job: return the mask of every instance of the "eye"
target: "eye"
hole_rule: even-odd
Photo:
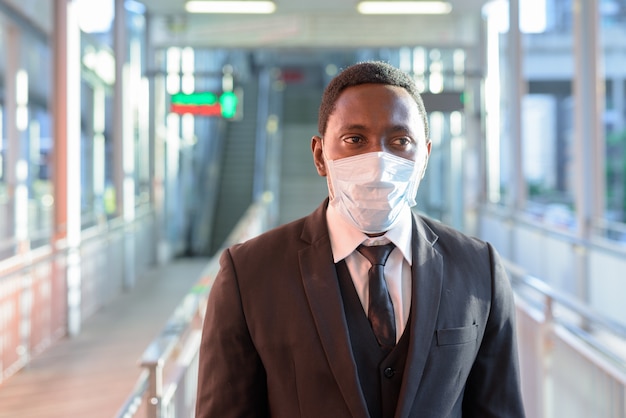
[[[351,144],[358,144],[363,142],[364,140],[362,137],[358,136],[348,136],[343,139],[344,142]]]
[[[406,137],[398,137],[393,139],[392,141],[392,145],[396,147],[406,148],[412,146],[414,143],[413,139],[405,136]]]

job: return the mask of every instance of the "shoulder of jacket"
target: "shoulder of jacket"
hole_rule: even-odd
[[[437,244],[446,247],[470,246],[479,249],[484,249],[490,245],[483,240],[477,237],[469,235],[451,226],[429,217],[422,215],[417,215],[418,219],[422,221],[426,225],[438,236]]]

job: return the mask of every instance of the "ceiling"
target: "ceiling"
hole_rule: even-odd
[[[483,26],[481,15],[482,6],[491,0],[448,0],[452,5],[452,11],[449,15],[437,16],[398,15],[394,16],[360,16],[356,10],[357,0],[274,0],[277,6],[276,13],[269,15],[210,15],[188,14],[184,8],[185,0],[122,0],[130,4],[142,3],[149,17],[149,30],[151,43],[155,48],[176,46],[243,48],[281,48],[285,47],[320,48],[397,47],[403,46],[458,47],[471,48],[482,44],[481,39]],[[10,10],[20,10],[33,26],[41,29],[42,34],[51,33],[53,0],[0,0],[0,10],[12,16],[18,16]]]
[[[150,21],[152,44],[156,47],[178,46],[248,48],[271,47],[342,48],[416,46],[449,47],[470,47],[480,44],[481,28],[481,8],[488,0],[449,0],[454,8],[448,16],[363,16],[356,12],[356,0],[275,0],[277,12],[269,15],[191,15],[184,11],[184,0],[135,0],[145,5]]]

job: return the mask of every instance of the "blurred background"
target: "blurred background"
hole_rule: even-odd
[[[178,262],[202,264],[193,279],[168,295],[172,302],[171,317],[156,324],[163,332],[142,345],[161,344],[151,364],[141,350],[127,353],[146,367],[121,390],[120,417],[141,405],[154,413],[184,416],[193,400],[193,382],[184,389],[180,379],[193,381],[196,333],[221,248],[311,212],[326,195],[326,182],[316,174],[310,152],[310,138],[317,133],[317,111],[324,86],[344,67],[362,60],[384,60],[410,73],[421,89],[430,120],[433,149],[415,210],[493,243],[506,261],[516,291],[525,401],[529,417],[626,417],[626,191],[626,0],[479,0],[421,1],[293,0],[222,2],[232,10],[215,10],[209,1],[159,0],[0,0],[0,399],[49,349],[88,332],[90,319],[117,303],[132,305],[139,285]],[[177,362],[182,351],[188,356],[174,389],[154,383],[159,363]]]

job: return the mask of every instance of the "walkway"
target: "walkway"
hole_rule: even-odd
[[[66,418],[70,417],[109,418],[113,417],[131,392],[141,372],[138,361],[144,350],[158,333],[183,297],[201,277],[201,273],[208,263],[208,258],[175,260],[170,264],[150,271],[139,279],[137,287],[132,291],[117,298],[113,303],[96,313],[83,324],[83,331],[75,338],[61,340],[34,359],[30,365],[5,381],[0,387],[0,418]]]

